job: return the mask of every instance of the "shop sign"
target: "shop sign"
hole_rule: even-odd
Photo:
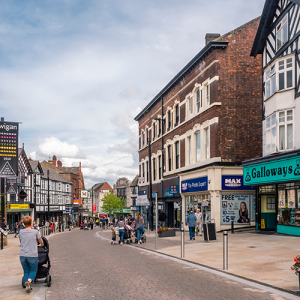
[[[185,193],[201,191],[207,191],[208,189],[208,179],[206,175],[205,177],[195,178],[196,179],[185,180],[181,182],[181,193]]]
[[[157,192],[152,192],[152,198],[156,198]]]
[[[178,194],[178,185],[169,185],[169,192],[172,194]]]
[[[131,209],[120,209],[120,213],[131,213]]]
[[[131,211],[136,211],[137,209],[137,207],[133,206],[131,206]]]
[[[59,210],[59,206],[51,206],[49,207],[50,209],[48,210],[52,211],[56,211]]]
[[[89,197],[89,192],[86,190],[81,190],[81,198],[84,199],[88,199]]]
[[[166,198],[170,197],[174,197],[174,193],[173,195],[169,190],[165,190],[167,191],[164,191],[164,197]]]
[[[77,198],[73,198],[73,205],[79,205],[79,199]]]
[[[70,208],[66,208],[66,213],[70,213]]]
[[[0,147],[1,151],[0,156],[0,177],[6,177],[12,178],[18,176],[18,130],[19,124],[14,122],[10,122],[0,121]]]
[[[96,213],[96,204],[93,204],[93,213]]]
[[[75,210],[73,209],[71,209],[71,214],[75,214]]]
[[[244,185],[264,184],[265,183],[280,182],[296,180],[300,180],[300,156],[295,157],[267,162],[261,164],[257,164],[248,166],[244,166],[243,171],[244,175]]]
[[[29,206],[29,204],[10,204],[10,209],[27,209],[31,208]]]
[[[223,194],[222,194],[221,197],[221,225],[229,225],[231,221],[231,219],[233,219],[235,224],[244,225],[242,224],[249,225],[250,221],[250,216],[249,212],[250,208],[250,196],[248,195]]]
[[[136,206],[145,206],[149,205],[149,201],[147,195],[138,195],[137,199],[136,200]]]
[[[99,214],[99,218],[107,218],[109,216],[106,214],[101,213],[103,214]]]
[[[7,178],[6,183],[6,188],[7,194],[17,194],[17,180],[16,178],[12,178],[14,179]]]
[[[255,187],[249,186],[244,186],[243,179],[243,175],[222,175],[222,190],[255,190]]]

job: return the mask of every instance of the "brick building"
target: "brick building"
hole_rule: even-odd
[[[228,228],[230,219],[222,209],[222,199],[235,197],[241,195],[248,208],[249,216],[246,223],[250,226],[250,221],[255,221],[253,207],[255,203],[253,188],[244,188],[242,178],[243,170],[241,166],[242,161],[260,156],[262,147],[262,107],[261,100],[262,94],[261,74],[262,70],[261,57],[251,58],[250,53],[260,18],[257,18],[222,36],[218,34],[207,34],[205,47],[173,78],[135,118],[139,123],[139,175],[145,179],[139,185],[139,191],[145,190],[149,198],[151,193],[158,193],[159,207],[167,213],[167,225],[179,228],[182,220],[186,218],[188,211],[199,207],[207,218],[215,219],[217,230]],[[172,186],[177,186],[177,191],[171,191]],[[150,172],[152,181],[152,192],[150,182]]]

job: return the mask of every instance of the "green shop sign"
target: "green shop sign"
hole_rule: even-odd
[[[265,163],[247,166],[243,166],[243,173],[244,185],[251,185],[268,183],[281,182],[287,181],[300,180],[300,156],[285,159],[270,161]]]

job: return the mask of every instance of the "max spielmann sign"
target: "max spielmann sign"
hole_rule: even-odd
[[[0,177],[6,177],[13,178],[18,176],[18,123],[0,121]]]
[[[300,180],[300,156],[284,159],[271,161],[260,164],[257,164],[248,166],[244,166],[243,171],[244,181],[244,185],[250,185],[267,183],[276,182],[283,182],[287,181]]]

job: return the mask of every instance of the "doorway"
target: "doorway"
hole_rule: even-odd
[[[274,194],[265,195],[260,195],[260,209],[259,216],[260,230],[267,231],[275,231],[276,227],[276,198]]]

